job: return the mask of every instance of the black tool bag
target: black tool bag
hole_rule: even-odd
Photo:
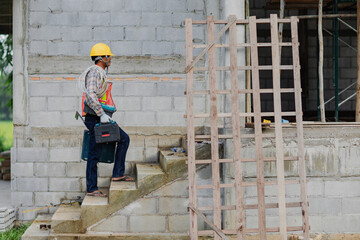
[[[118,124],[114,121],[112,121],[108,123],[100,123],[96,124],[94,128],[95,138],[96,143],[100,143],[119,142],[120,140],[120,130]]]

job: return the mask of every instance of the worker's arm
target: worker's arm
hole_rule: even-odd
[[[86,82],[86,101],[88,105],[91,109],[93,109],[97,116],[99,116],[99,117],[105,114],[105,113],[102,107],[97,98],[96,93],[98,87],[97,85],[97,81],[100,77],[96,71],[90,70],[87,75],[85,80]]]

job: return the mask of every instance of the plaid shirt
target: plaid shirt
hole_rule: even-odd
[[[103,88],[103,84],[105,83],[98,72],[93,68],[91,68],[86,76],[85,80],[86,84],[86,101],[89,107],[94,110],[97,116],[101,116],[105,113],[103,109],[98,100],[98,96],[100,98],[103,96],[99,96],[101,93],[101,89]]]

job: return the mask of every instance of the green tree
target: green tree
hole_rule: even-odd
[[[12,120],[12,93],[13,71],[13,61],[12,63],[13,56],[12,35],[0,35],[0,120]]]

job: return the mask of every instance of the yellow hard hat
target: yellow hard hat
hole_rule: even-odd
[[[103,43],[96,43],[92,48],[90,54],[91,58],[93,56],[114,56],[111,52],[110,47],[107,45]]]

